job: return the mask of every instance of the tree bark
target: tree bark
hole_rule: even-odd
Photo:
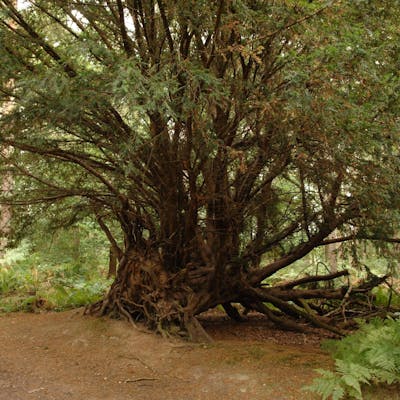
[[[336,273],[338,270],[338,253],[340,245],[340,243],[330,243],[325,246],[324,245],[325,253],[325,257],[330,269],[331,273]],[[333,233],[328,237],[328,241],[330,239],[335,239],[336,237],[334,233]]]
[[[9,241],[9,236],[11,231],[11,227],[12,209],[10,205],[1,205],[0,208],[0,257],[2,257],[7,246]],[[6,194],[11,191],[13,186],[13,177],[11,173],[5,173],[2,179],[1,191]]]
[[[109,264],[108,269],[107,278],[115,277],[116,276],[118,261],[118,253],[115,248],[111,244],[109,251]]]

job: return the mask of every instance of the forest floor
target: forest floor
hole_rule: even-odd
[[[17,313],[0,315],[0,400],[226,400],[246,399],[257,400],[281,400],[318,399],[313,394],[301,390],[302,386],[309,384],[316,375],[314,368],[328,368],[333,365],[329,356],[320,349],[320,342],[326,335],[316,330],[307,335],[282,331],[255,317],[244,323],[234,323],[215,313],[205,316],[202,323],[215,342],[205,345],[193,344],[177,340],[169,340],[136,330],[124,322],[82,316],[82,309],[59,313]],[[374,399],[400,399],[396,390],[384,389]]]

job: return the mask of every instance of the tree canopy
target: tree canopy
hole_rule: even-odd
[[[264,287],[261,282],[309,253],[313,248],[333,242],[329,235],[336,231],[334,240],[392,240],[398,228],[399,188],[399,27],[399,1],[294,1],[220,0],[216,1],[122,0],[29,0],[23,9],[17,9],[12,0],[0,0],[0,89],[1,169],[13,175],[15,186],[3,193],[2,202],[24,207],[26,215],[50,206],[72,219],[92,212],[120,257],[118,275],[105,300],[92,308],[97,312],[122,315],[132,320],[141,319],[160,331],[176,326],[186,329],[193,337],[198,327],[194,315],[222,303],[231,316],[237,315],[229,303],[238,302],[262,312],[277,322],[281,317],[277,309],[291,317],[302,317],[325,327],[325,319],[310,311],[304,299],[326,298],[342,300],[348,289],[293,289],[299,284],[342,276],[345,272],[314,278],[277,287]],[[117,223],[124,240],[118,240]],[[355,292],[369,289],[361,285]]]

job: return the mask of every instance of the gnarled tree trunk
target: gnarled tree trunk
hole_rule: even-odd
[[[357,287],[345,286],[332,288],[332,285],[315,288],[315,284],[320,284],[348,275],[347,270],[319,276],[310,276],[272,286],[263,286],[260,271],[246,271],[242,268],[233,268],[230,264],[216,273],[216,269],[209,265],[188,265],[178,271],[169,271],[164,266],[159,253],[154,250],[138,250],[133,247],[128,249],[121,258],[116,277],[104,300],[89,307],[87,312],[126,319],[133,323],[142,322],[150,329],[165,335],[179,335],[188,337],[195,341],[208,341],[209,337],[196,319],[197,315],[220,304],[231,318],[240,321],[244,318],[232,303],[239,303],[248,310],[254,310],[264,314],[268,319],[282,327],[292,330],[306,331],[306,323],[331,331],[338,335],[343,335],[345,330],[335,324],[342,318],[346,311],[346,305],[354,305],[374,287],[385,281],[386,277],[375,277],[370,281],[360,283]],[[312,289],[307,289],[307,285],[312,285]]]

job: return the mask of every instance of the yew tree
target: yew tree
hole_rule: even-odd
[[[120,262],[116,277],[104,300],[90,307],[92,313],[124,317],[162,332],[187,332],[193,339],[204,334],[195,317],[200,313],[221,304],[232,318],[241,318],[234,302],[263,313],[271,320],[293,328],[302,319],[338,332],[327,315],[336,303],[368,291],[380,279],[343,287],[321,287],[318,283],[347,275],[347,271],[311,276],[270,286],[264,281],[320,246],[348,240],[395,241],[399,192],[399,30],[396,25],[400,8],[397,1],[191,0],[26,0],[18,9],[12,0],[0,0],[0,98],[3,105],[0,120],[1,169],[15,178],[13,187],[2,194],[2,202],[38,212],[55,205],[65,214],[91,213],[105,232]]]

